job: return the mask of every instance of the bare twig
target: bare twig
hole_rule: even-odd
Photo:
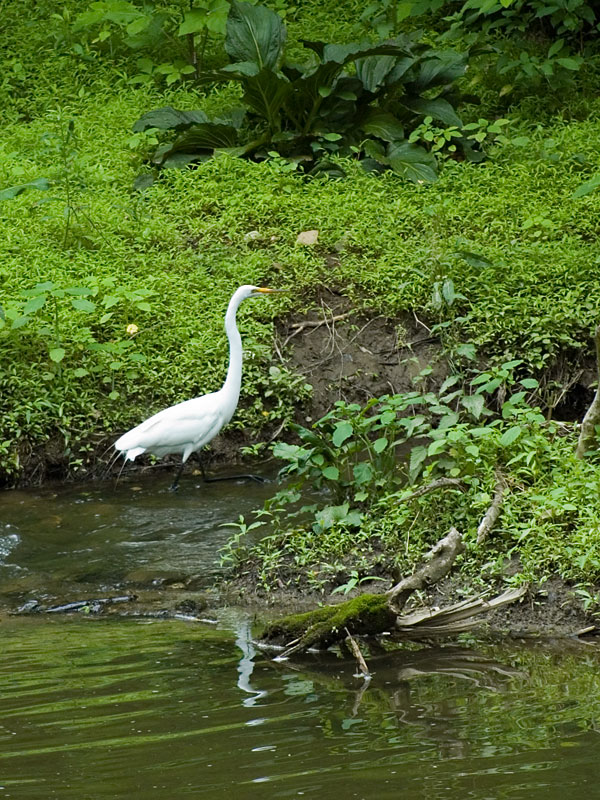
[[[448,535],[439,541],[427,554],[425,563],[412,575],[402,580],[386,593],[389,607],[394,613],[399,614],[411,594],[416,590],[430,586],[445,576],[450,570],[456,558],[464,549],[461,535],[456,528],[452,527]]]
[[[347,642],[356,660],[362,676],[366,679],[370,679],[371,675],[365,660],[358,644],[352,636],[347,628],[345,628],[347,636]]]
[[[351,311],[319,320],[308,320],[301,322],[291,324],[289,328],[293,331],[288,335],[283,343],[284,347],[293,338],[306,329],[316,329],[325,325],[329,328],[330,324],[341,321],[347,318],[351,315]]]
[[[600,325],[596,328],[595,335],[595,339],[597,366],[597,373],[598,383],[595,396],[583,419],[579,438],[576,451],[576,457],[582,459],[586,453],[596,441],[595,427],[600,424]]]
[[[477,534],[477,538],[476,542],[478,545],[483,543],[493,528],[500,515],[504,499],[504,494],[507,487],[505,477],[498,471],[496,475],[497,482],[493,499],[478,527]]]
[[[466,488],[461,480],[457,478],[452,478],[442,477],[426,485],[420,487],[404,497],[400,498],[398,502],[407,502],[435,490],[440,488],[453,487],[465,491]]]

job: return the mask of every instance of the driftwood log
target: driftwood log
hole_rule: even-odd
[[[487,601],[482,595],[444,608],[424,608],[407,615],[401,613],[410,595],[416,590],[429,588],[448,574],[456,558],[464,549],[461,535],[455,527],[428,552],[422,565],[410,576],[402,580],[384,594],[363,594],[341,604],[321,607],[307,613],[290,615],[270,624],[258,642],[265,647],[274,646],[283,650],[280,658],[312,648],[325,648],[354,635],[375,635],[392,631],[408,640],[452,635],[471,629],[481,622],[483,613],[515,601],[524,595],[528,587],[522,586]]]

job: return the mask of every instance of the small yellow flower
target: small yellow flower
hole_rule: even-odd
[[[130,336],[134,336],[138,331],[138,326],[132,323],[128,325],[127,326],[126,331]]]

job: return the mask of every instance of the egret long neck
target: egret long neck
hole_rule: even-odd
[[[236,322],[236,314],[243,297],[239,298],[234,294],[230,301],[225,318],[225,328],[229,343],[229,365],[225,382],[221,390],[232,407],[232,413],[236,406],[239,398],[241,384],[242,366],[242,343]]]

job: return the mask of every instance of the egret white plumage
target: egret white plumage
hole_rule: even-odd
[[[213,439],[225,424],[231,420],[238,403],[241,385],[242,367],[242,344],[236,321],[236,313],[243,300],[250,297],[261,297],[279,290],[243,285],[236,290],[231,298],[225,317],[225,329],[229,343],[229,365],[225,381],[220,390],[178,403],[159,412],[124,434],[115,443],[115,448],[125,455],[125,460],[134,461],[138,455],[149,453],[159,456],[181,453],[182,461],[171,488],[176,489],[185,463],[193,452],[197,451]]]

